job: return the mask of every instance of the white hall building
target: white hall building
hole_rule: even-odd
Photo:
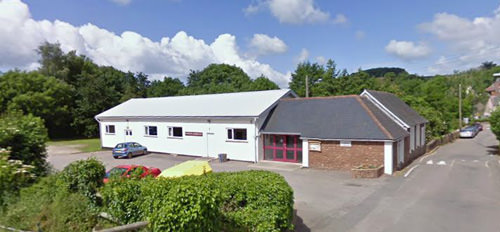
[[[131,99],[104,112],[98,114],[95,118],[99,123],[101,142],[103,148],[112,148],[118,143],[131,141],[139,143],[147,147],[148,151],[175,154],[205,157],[217,157],[221,153],[227,154],[227,159],[256,162],[259,160],[259,149],[262,145],[259,139],[259,131],[270,110],[283,98],[297,97],[291,90],[279,90],[201,95],[152,98],[141,98]]]

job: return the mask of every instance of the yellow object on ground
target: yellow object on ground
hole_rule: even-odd
[[[163,177],[172,178],[191,175],[202,175],[206,173],[211,173],[212,169],[208,162],[209,161],[203,161],[191,160],[179,164],[167,169],[163,170],[161,173],[158,177]]]

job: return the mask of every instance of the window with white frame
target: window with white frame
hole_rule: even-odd
[[[247,129],[235,128],[228,128],[227,131],[227,138],[228,140],[241,141],[246,141],[247,139]]]
[[[351,146],[351,141],[349,140],[341,140],[340,142],[340,146],[343,147],[351,147],[352,145]]]
[[[157,127],[155,126],[145,126],[145,135],[148,136],[157,136]]]
[[[128,136],[132,136],[132,130],[130,129],[126,129],[125,132],[126,135]]]
[[[115,134],[115,126],[113,125],[106,125],[106,134]]]
[[[183,131],[182,127],[168,127],[168,136],[170,137],[174,137],[179,138],[183,137]]]

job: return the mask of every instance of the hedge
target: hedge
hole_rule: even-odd
[[[88,198],[82,194],[77,192],[70,192],[67,183],[62,182],[60,174],[53,174],[48,176],[40,178],[38,182],[29,187],[21,189],[20,195],[16,201],[9,204],[0,214],[0,224],[23,230],[42,231],[91,231],[96,224],[98,211],[96,211]]]
[[[68,190],[69,191],[74,193],[78,192],[88,197],[92,202],[96,202],[96,195],[97,189],[103,185],[103,179],[105,175],[105,168],[103,163],[94,158],[87,158],[89,159],[76,161],[71,163],[62,170],[61,174],[61,178],[67,186]]]
[[[58,231],[91,231],[98,221],[97,215],[100,211],[99,207],[96,203],[96,191],[102,184],[102,180],[105,173],[105,167],[101,162],[93,158],[85,160],[75,161],[66,167],[62,172],[53,174],[39,178],[37,183],[21,189],[18,196],[14,196],[10,198],[9,204],[0,210],[0,224],[7,225],[16,228],[25,230]]]
[[[245,171],[234,173],[217,173],[200,176],[191,176],[172,179],[157,179],[131,180],[125,179],[112,181],[103,187],[101,191],[104,206],[111,215],[124,223],[129,223],[146,220],[150,222],[150,228],[154,231],[282,231],[293,229],[292,221],[293,215],[293,191],[283,177],[278,174],[266,171]]]
[[[281,175],[267,171],[244,171],[246,172],[226,173],[216,173],[213,177],[218,183],[223,202],[221,211],[225,221],[224,225],[235,227],[233,228],[225,228],[237,231],[245,230],[254,231],[284,231],[292,229],[293,209],[293,190]]]

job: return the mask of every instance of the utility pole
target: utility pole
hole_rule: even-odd
[[[459,129],[463,128],[462,127],[462,104],[461,89],[461,84],[459,84]]]
[[[305,97],[308,98],[309,96],[309,80],[308,82],[309,79],[307,74],[306,76],[306,84],[305,82],[306,88],[306,92]]]

